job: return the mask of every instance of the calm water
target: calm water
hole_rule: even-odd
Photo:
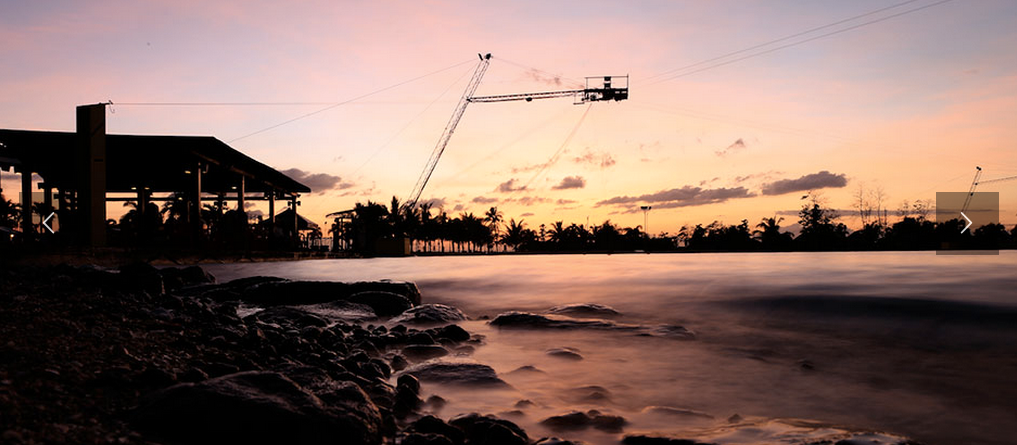
[[[508,391],[481,391],[425,384],[424,392],[442,395],[451,402],[438,414],[446,418],[461,412],[501,413],[527,429],[531,436],[558,435],[597,444],[616,443],[620,435],[592,429],[562,433],[538,425],[547,416],[592,409],[626,417],[625,433],[654,432],[707,439],[723,444],[801,443],[818,438],[835,438],[840,430],[885,432],[903,435],[930,444],[1017,444],[1017,269],[1017,251],[996,256],[939,256],[926,252],[492,256],[333,260],[207,266],[220,281],[255,275],[269,275],[295,279],[348,281],[390,279],[416,282],[426,303],[445,303],[459,307],[472,318],[464,327],[487,338],[470,359],[492,366],[515,389]],[[495,329],[482,319],[510,310],[541,312],[562,303],[601,303],[621,311],[615,322],[641,326],[682,325],[698,333],[695,341],[639,336],[623,331],[568,330],[555,332]],[[560,347],[577,348],[585,359],[575,362],[549,356],[544,351]],[[712,415],[714,419],[654,412],[650,406],[665,406]],[[522,398],[535,403],[520,416],[511,412]],[[535,366],[544,373],[511,372],[524,365]],[[745,421],[727,422],[736,413]],[[773,419],[806,419],[814,423]]]

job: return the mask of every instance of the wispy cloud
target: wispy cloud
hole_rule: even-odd
[[[483,204],[487,204],[496,203],[500,200],[496,198],[490,198],[482,196],[476,196],[478,197],[474,197],[471,201],[472,203]]]
[[[715,151],[715,155],[722,157],[740,150],[744,150],[747,146],[741,137],[731,144],[724,149]]]
[[[309,187],[313,193],[318,194],[333,190],[342,190],[351,188],[356,185],[351,182],[343,181],[341,177],[324,173],[314,173],[308,172],[295,168],[280,171],[282,173],[299,182]]]
[[[524,185],[519,185],[519,181],[515,178],[513,178],[498,185],[498,187],[494,190],[501,193],[507,193],[519,191],[527,189]]]
[[[594,166],[603,169],[609,168],[613,166],[617,163],[610,152],[598,152],[587,149],[582,155],[573,157],[572,162],[579,164],[584,164]]]
[[[841,188],[847,186],[847,179],[845,174],[834,174],[824,170],[817,173],[809,174],[800,177],[796,179],[785,179],[763,184],[762,189],[762,194],[767,195],[778,195],[796,192],[813,190],[825,188]]]
[[[658,208],[671,208],[706,205],[724,202],[731,199],[744,198],[756,196],[743,187],[707,189],[687,185],[681,188],[676,188],[638,196],[618,196],[597,202],[595,206],[631,206],[635,204],[650,204]],[[631,209],[626,212],[636,211]]]
[[[585,187],[586,183],[585,179],[580,176],[569,176],[562,179],[560,183],[551,188],[557,190],[572,189],[581,189]]]

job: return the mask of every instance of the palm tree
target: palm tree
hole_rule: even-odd
[[[564,239],[565,231],[565,227],[562,221],[556,221],[547,233],[549,238],[549,241],[557,246],[561,244]]]
[[[512,248],[513,251],[518,251],[520,246],[525,240],[525,224],[523,220],[521,220],[517,223],[514,219],[510,219],[509,223],[506,230],[505,235],[501,237],[501,243],[506,246]]]
[[[491,231],[493,235],[492,239],[497,240],[499,233],[499,225],[503,220],[503,213],[493,206],[486,212],[485,217],[485,221],[490,225]],[[489,252],[491,246],[489,243],[488,248]]]

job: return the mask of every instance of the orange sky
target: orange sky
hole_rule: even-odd
[[[408,196],[473,69],[478,51],[495,55],[478,95],[566,89],[583,76],[631,75],[631,100],[614,103],[595,103],[567,146],[562,146],[586,110],[567,99],[470,105],[422,198],[443,202],[448,213],[482,212],[492,205],[533,227],[558,220],[599,223],[607,219],[628,227],[644,223],[639,204],[651,204],[650,231],[675,233],[682,224],[719,220],[730,224],[783,213],[789,226],[807,190],[820,191],[830,206],[848,211],[858,187],[883,190],[890,210],[906,200],[934,199],[936,191],[966,191],[977,164],[985,168],[984,179],[1017,175],[1017,124],[1017,3],[1005,0],[953,1],[890,18],[894,14],[936,3],[920,0],[754,50],[763,51],[885,17],[883,21],[735,62],[752,51],[681,71],[695,63],[897,4],[904,1],[670,2],[516,2],[499,6],[468,2],[302,2],[297,6],[275,2],[21,2],[0,5],[0,112],[2,128],[73,130],[74,105],[113,100],[107,131],[117,133],[212,135],[278,170],[300,169],[316,192],[303,198],[302,213],[322,224],[326,214],[368,199],[385,202]],[[1017,181],[983,185],[979,190],[1000,192],[1003,222],[1017,224]],[[131,106],[131,102],[315,102],[321,104],[256,106]],[[464,63],[413,82],[244,138],[265,128],[459,63]]]

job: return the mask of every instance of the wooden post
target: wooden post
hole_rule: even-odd
[[[241,212],[245,212],[245,177],[241,174],[238,189],[237,196],[238,202],[238,206],[237,210]]]
[[[199,162],[196,167],[195,172],[195,188],[192,200],[192,205],[190,206],[193,210],[192,218],[193,230],[195,237],[195,241],[199,240],[202,235],[202,226],[203,226],[201,214],[202,173],[203,165]]]
[[[77,106],[77,200],[78,226],[76,230],[81,236],[80,240],[83,244],[93,247],[105,246],[106,240],[106,205],[105,201],[106,191],[106,137],[105,104]]]
[[[21,174],[22,176],[22,197],[21,201],[22,213],[22,232],[26,235],[34,233],[34,229],[32,221],[32,191],[31,187],[32,179],[32,174],[31,170],[23,167]]]
[[[269,192],[269,220],[270,226],[274,226],[275,222],[275,191],[274,189]]]

